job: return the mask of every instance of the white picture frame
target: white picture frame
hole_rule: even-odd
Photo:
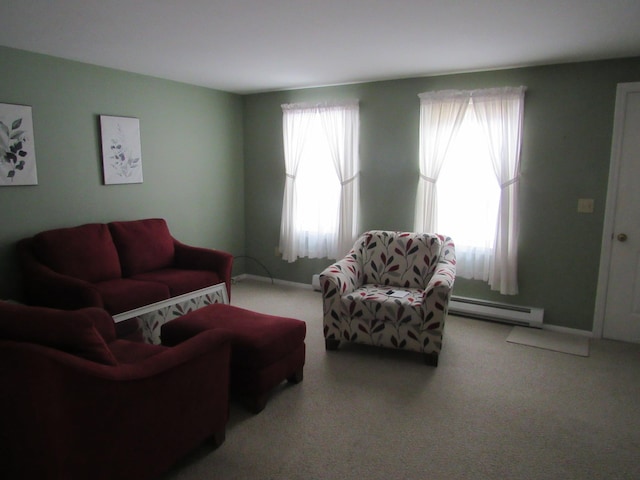
[[[100,115],[101,135],[104,185],[143,183],[140,133],[140,123],[138,118]]]
[[[35,150],[35,146],[31,106],[0,103],[0,186],[38,185]]]

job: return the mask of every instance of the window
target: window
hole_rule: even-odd
[[[305,144],[301,152],[301,157],[296,179],[295,202],[298,232],[304,235],[307,240],[311,237],[326,239],[337,233],[340,195],[340,182],[332,161],[330,148],[319,116],[311,116]]]
[[[456,246],[457,276],[486,280],[493,289],[505,294],[517,294],[518,192],[520,165],[520,149],[525,87],[467,91],[442,91],[421,94],[420,157],[420,179],[416,204],[415,230],[443,233],[451,236]]]
[[[353,101],[337,104],[309,105],[305,104],[283,105],[283,132],[286,174],[279,248],[285,260],[292,262],[300,257],[337,259],[345,255],[354,243],[357,232],[358,208],[357,201],[359,192],[358,175],[358,132],[359,126],[358,103]]]
[[[491,162],[486,141],[472,109],[468,107],[459,130],[456,135],[447,154],[438,178],[436,198],[437,218],[435,231],[445,233],[453,238],[456,246],[457,260],[457,275],[464,278],[488,280],[489,262],[494,245],[500,189]]]

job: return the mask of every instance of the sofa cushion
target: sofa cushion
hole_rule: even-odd
[[[190,270],[170,268],[166,268],[133,276],[132,279],[136,280],[156,282],[166,285],[169,289],[171,297],[180,295],[221,283],[222,281],[220,277],[216,272],[207,270]]]
[[[108,225],[119,256],[123,275],[127,277],[171,266],[174,261],[174,242],[164,219],[146,219],[133,221],[113,222]]]
[[[21,305],[0,301],[0,338],[15,341],[33,343],[53,348],[97,362],[108,365],[117,365],[117,361],[109,349],[103,338],[95,327],[92,318],[91,309],[69,311]]]
[[[107,225],[94,223],[74,227],[49,230],[35,235],[33,239],[34,252],[40,261],[56,272],[90,282],[112,279],[121,277],[121,269],[117,251]]]
[[[105,309],[113,315],[171,298],[169,287],[161,283],[140,281],[136,280],[122,278],[120,279],[110,280],[96,283],[94,285],[102,297]]]

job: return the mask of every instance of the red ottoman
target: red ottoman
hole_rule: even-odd
[[[231,347],[231,390],[240,396],[255,414],[265,408],[270,391],[286,379],[293,384],[302,381],[305,358],[305,349],[306,323],[296,319],[263,314],[225,304],[216,303],[191,312],[164,324],[161,329],[162,345],[174,346],[206,329],[223,329],[232,332]]]

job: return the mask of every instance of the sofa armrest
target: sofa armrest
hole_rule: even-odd
[[[175,266],[179,268],[215,271],[225,283],[227,290],[228,298],[231,299],[231,275],[233,263],[233,257],[230,253],[219,250],[186,245],[175,239],[174,238],[175,258]]]
[[[94,326],[106,343],[110,343],[116,339],[116,330],[115,323],[112,316],[104,308],[88,307],[79,310],[76,312],[81,313],[90,318]]]
[[[0,409],[12,413],[0,429],[0,446],[7,459],[7,472],[21,478],[155,478],[202,441],[224,430],[228,416],[230,341],[228,333],[210,331],[137,363],[112,366],[102,365],[61,351],[33,344],[0,340],[0,383],[11,386],[0,391]]]
[[[17,245],[19,263],[21,267],[27,301],[32,304],[68,310],[89,307],[104,307],[102,297],[94,286],[89,282],[58,273],[38,261],[31,249],[31,239],[22,239]]]

